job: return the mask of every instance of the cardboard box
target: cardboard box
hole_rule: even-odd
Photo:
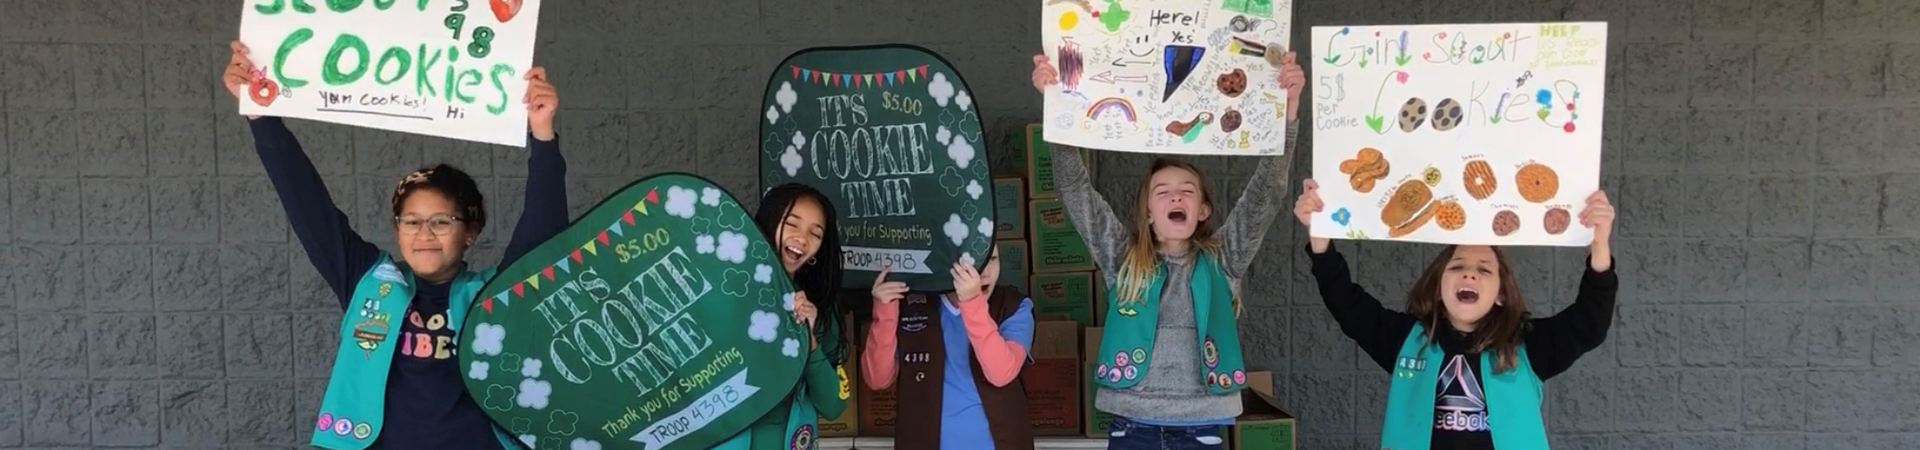
[[[1095,270],[1096,266],[1085,241],[1075,228],[1069,213],[1059,199],[1033,200],[1030,204],[1029,227],[1032,256],[1031,269],[1034,273],[1082,272]]]
[[[890,385],[887,389],[879,391],[865,390],[859,397],[860,402],[858,414],[859,420],[858,429],[861,436],[878,436],[889,437],[895,435],[895,427],[898,408],[897,399],[897,388]]]
[[[1297,444],[1296,431],[1297,419],[1282,408],[1275,398],[1273,392],[1273,377],[1271,371],[1248,372],[1248,389],[1242,391],[1243,411],[1230,431],[1232,450],[1295,450]]]
[[[1087,375],[1082,377],[1083,391],[1082,395],[1083,427],[1087,438],[1109,438],[1109,425],[1113,415],[1099,410],[1095,406],[1099,386],[1092,382],[1091,378],[1099,362],[1099,348],[1103,327],[1088,327],[1084,330],[1083,347],[1083,369]]]
[[[1081,421],[1081,388],[1084,377],[1081,370],[1079,325],[1073,322],[1061,321],[1036,321],[1032,355],[1034,362],[1022,370],[1022,379],[1026,389],[1030,421],[1035,436],[1076,436],[1082,434]]]
[[[998,175],[1008,175],[1024,177],[1030,175],[1026,167],[1028,163],[1029,147],[1028,136],[1032,131],[1031,124],[1012,127],[1006,133],[1004,146],[1006,153],[1015,166],[1011,171],[1003,172]]]
[[[1028,196],[1032,199],[1046,199],[1057,198],[1058,194],[1054,179],[1052,145],[1043,139],[1043,125],[1037,123],[1026,126],[1026,153],[1028,189]],[[1093,178],[1093,163],[1090,158],[1091,152],[1077,147],[1075,150],[1088,171],[1089,179]]]
[[[846,396],[847,406],[843,413],[835,420],[820,416],[818,427],[820,437],[850,437],[859,435],[859,399],[864,388],[859,378],[861,374],[858,365],[859,358],[858,347],[849,346],[849,359],[840,368],[842,381],[841,392]]]
[[[1019,289],[1019,292],[1030,295],[1034,292],[1031,290],[1028,246],[1026,240],[1004,240],[994,242],[1000,254],[1000,270],[997,284],[1013,286]]]
[[[1019,177],[994,178],[993,183],[996,217],[996,226],[995,239],[1007,240],[1026,239],[1026,203],[1024,179]]]
[[[1075,272],[1077,273],[1033,274],[1031,284],[1033,291],[1028,294],[1033,300],[1033,313],[1036,320],[1067,320],[1083,326],[1093,325],[1093,298],[1094,284],[1091,272]]]

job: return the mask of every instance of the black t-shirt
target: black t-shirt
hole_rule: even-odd
[[[419,288],[401,325],[387,386],[384,429],[369,449],[455,449],[502,450],[492,431],[492,422],[467,392],[458,365],[456,333],[447,326],[449,284],[423,285]]]
[[[1551,317],[1529,319],[1522,329],[1531,371],[1543,382],[1569,369],[1579,357],[1603,343],[1613,318],[1618,282],[1614,267],[1603,273],[1594,270],[1583,260],[1584,271],[1574,303]],[[1307,249],[1322,300],[1345,334],[1356,342],[1384,371],[1393,371],[1400,350],[1418,321],[1412,315],[1384,308],[1377,299],[1352,281],[1352,274],[1343,256],[1332,248],[1321,254],[1314,254]],[[1433,406],[1435,417],[1431,449],[1493,450],[1490,428],[1487,418],[1479,354],[1467,354],[1471,340],[1443,322],[1436,331],[1436,339],[1445,354]]]

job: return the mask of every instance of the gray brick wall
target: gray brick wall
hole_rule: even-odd
[[[1618,250],[1623,285],[1619,314],[1608,343],[1550,384],[1549,423],[1559,448],[1879,449],[1920,447],[1920,244],[1920,19],[1920,3],[1904,0],[1424,0],[1420,1],[1308,1],[1297,4],[1296,24],[1604,20],[1611,23],[1604,183],[1620,208]],[[227,1],[0,0],[0,212],[0,261],[7,262],[0,307],[0,448],[301,449],[326,376],[339,312],[290,232],[217,75],[241,5]],[[1037,47],[1037,2],[776,1],[634,2],[592,0],[549,3],[537,57],[561,88],[572,203],[577,212],[636,176],[667,170],[699,172],[743,193],[757,185],[749,157],[763,78],[784,55],[803,46],[901,41],[939,50],[967,74],[996,134],[1038,116],[1039,101],[1026,84],[1029,56]],[[1301,420],[1302,449],[1372,448],[1387,382],[1339,332],[1311,286],[1293,222],[1275,224],[1243,322],[1252,364],[1280,372],[1278,391]],[[477,175],[501,224],[518,217],[525,156],[518,150],[297,121],[295,128],[355,226],[377,241],[392,241],[381,212],[390,183],[415,165],[446,160]],[[1538,310],[1564,308],[1579,276],[1581,250],[1530,248],[1516,251],[1516,264]],[[1434,246],[1369,243],[1347,247],[1364,285],[1379,293],[1403,292]],[[1147,159],[1104,153],[1098,160],[1101,186],[1122,208]],[[1251,166],[1226,158],[1200,158],[1219,188],[1237,193]],[[504,230],[484,237],[476,261],[497,261]]]

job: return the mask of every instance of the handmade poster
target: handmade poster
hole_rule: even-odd
[[[1591,230],[1577,223],[1586,198],[1598,189],[1601,156],[1607,27],[1603,22],[1568,23],[1313,27],[1312,43],[1318,52],[1311,69],[1314,103],[1313,175],[1326,208],[1312,217],[1311,236],[1469,244],[1580,246],[1592,242]]]
[[[256,71],[238,105],[240,114],[290,117],[519,147],[526,141],[525,74],[531,67],[541,0],[451,0],[447,1],[355,0],[246,0],[241,19],[240,41],[249,47]]]
[[[1277,80],[1291,34],[1291,0],[1042,0],[1042,47],[1059,74],[1058,83],[1044,92],[1045,137],[1048,142],[1092,149],[1165,154],[1276,155],[1284,151],[1286,93]]]
[[[459,362],[469,392],[493,420],[535,449],[705,450],[741,431],[777,405],[799,380],[809,337],[793,318],[792,287],[766,240],[734,197],[707,180],[684,174],[663,174],[640,180],[613,194],[558,235],[500,271],[482,290],[460,333]]]
[[[831,197],[842,242],[843,287],[867,290],[882,266],[890,264],[889,280],[906,282],[915,291],[941,291],[951,289],[950,267],[963,259],[982,269],[995,233],[995,199],[978,109],[967,83],[943,57],[910,44],[806,49],[791,55],[778,66],[767,84],[761,120],[761,189],[797,182],[809,185]]]

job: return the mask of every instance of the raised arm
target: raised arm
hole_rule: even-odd
[[[552,122],[558,106],[556,89],[547,81],[545,68],[535,66],[525,76],[529,83],[526,98],[529,116],[528,155],[528,172],[522,213],[499,265],[509,265],[535,247],[563,231],[569,223],[568,199],[565,184],[566,166]]]
[[[1415,318],[1404,313],[1387,309],[1375,297],[1353,282],[1348,264],[1338,251],[1329,246],[1325,252],[1315,254],[1311,248],[1307,249],[1312,262],[1312,271],[1325,306],[1338,322],[1343,333],[1358,344],[1383,370],[1391,371],[1401,345],[1416,323]]]
[[[262,117],[249,120],[257,154],[278,197],[291,227],[312,264],[335,294],[343,309],[348,307],[355,284],[379,259],[380,250],[352,229],[345,214],[338,209],[319,174],[293,134],[279,117]]]
[[[1004,322],[996,323],[988,310],[986,295],[975,299],[958,302],[961,317],[975,358],[979,362],[985,378],[994,386],[1003,387],[1012,382],[1019,374],[1028,359],[1028,350],[1032,344],[1034,323],[1031,311],[1032,303],[1030,298],[1022,299],[1014,314]]]
[[[1110,279],[1121,267],[1123,253],[1131,231],[1119,220],[1106,200],[1094,188],[1087,168],[1075,149],[1059,145],[1050,145],[1053,159],[1053,169],[1055,184],[1061,200],[1076,230],[1084,240],[1095,262]]]
[[[898,368],[897,361],[897,340],[900,305],[896,300],[891,302],[877,302],[874,306],[874,316],[862,350],[861,367],[864,383],[871,390],[884,390],[894,383]]]
[[[1579,357],[1603,344],[1614,316],[1618,286],[1618,279],[1612,267],[1612,260],[1607,260],[1604,270],[1595,268],[1593,264],[1588,264],[1581,279],[1575,302],[1551,317],[1531,320],[1526,342],[1529,359],[1536,375],[1545,380],[1568,370]]]
[[[1219,235],[1225,251],[1228,274],[1240,279],[1256,257],[1269,228],[1277,214],[1284,206],[1282,198],[1288,193],[1292,162],[1296,157],[1295,152],[1298,121],[1290,121],[1285,126],[1286,143],[1281,155],[1260,158],[1260,162],[1233,208],[1223,222]]]

